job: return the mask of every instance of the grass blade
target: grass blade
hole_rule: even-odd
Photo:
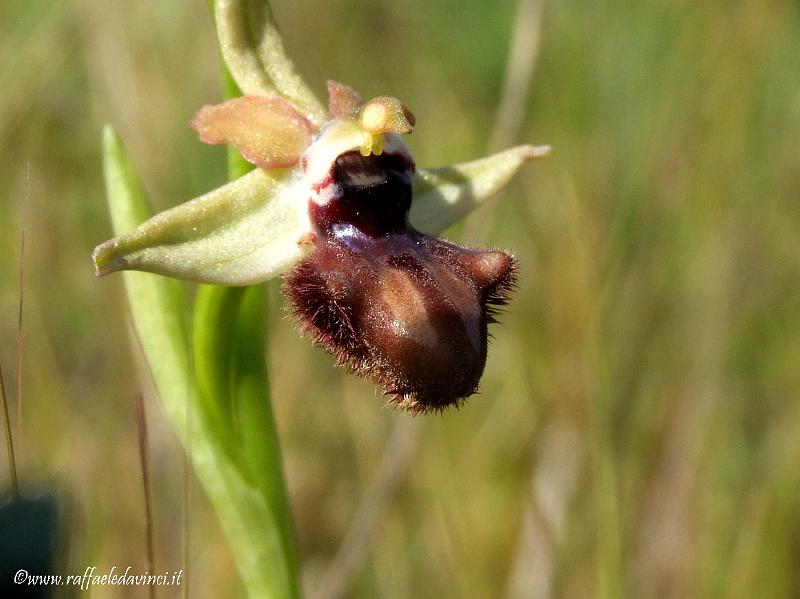
[[[7,454],[12,491],[13,496],[16,500],[19,496],[19,492],[13,440],[6,393],[5,384],[2,372],[2,368],[0,365],[0,399],[2,399],[3,417],[5,433]]]
[[[146,568],[148,572],[155,572],[155,566],[153,536],[153,521],[148,460],[148,438],[143,399],[141,394],[136,394],[135,399],[139,457],[142,477],[145,511]],[[155,598],[155,589],[152,581],[148,586],[148,597],[151,599]]]

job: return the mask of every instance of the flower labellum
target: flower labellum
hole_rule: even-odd
[[[151,218],[130,233],[103,243],[93,252],[98,275],[122,269],[144,270],[197,281],[235,285],[251,284],[284,273],[284,291],[299,327],[336,358],[336,363],[378,384],[392,403],[415,413],[437,411],[459,403],[476,392],[486,362],[488,326],[516,283],[516,262],[510,254],[497,250],[470,249],[434,236],[500,188],[525,160],[547,154],[548,147],[520,146],[471,163],[432,170],[418,169],[401,135],[411,133],[416,123],[413,115],[398,99],[383,95],[364,102],[356,92],[341,83],[328,82],[328,113],[323,120],[317,112],[302,112],[281,94],[245,96],[201,109],[191,123],[204,143],[232,143],[245,158],[260,168],[213,192]]]
[[[416,413],[442,409],[476,392],[487,355],[487,324],[514,284],[515,260],[505,252],[473,250],[421,233],[408,224],[414,164],[404,152],[363,155],[357,150],[338,155],[324,184],[327,198],[323,204],[312,202],[309,209],[316,236],[315,249],[287,275],[284,288],[299,323],[323,347],[337,356],[337,363],[378,383],[397,405]]]

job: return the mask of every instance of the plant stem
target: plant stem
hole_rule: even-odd
[[[279,440],[272,412],[266,364],[266,284],[247,287],[199,286],[195,303],[193,336],[195,369],[199,393],[218,405],[212,411],[231,428],[245,476],[264,496],[271,509],[281,546],[280,550],[286,567],[285,587],[292,597],[299,596],[296,552],[291,514],[282,470]],[[253,168],[234,148],[228,147],[228,177],[233,181]],[[242,95],[226,68],[221,64],[225,99]]]

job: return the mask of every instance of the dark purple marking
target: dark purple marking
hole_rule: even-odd
[[[407,228],[407,217],[411,204],[411,188],[414,166],[404,155],[386,153],[364,157],[357,151],[351,151],[338,156],[331,170],[331,183],[337,186],[338,198],[322,206],[312,203],[310,211],[312,222],[323,233],[329,236],[335,236],[345,224],[354,227],[369,237],[376,237],[390,233],[402,233]]]

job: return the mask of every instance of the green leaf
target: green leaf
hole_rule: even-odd
[[[465,163],[434,169],[417,169],[414,184],[414,197],[409,217],[410,222],[419,229],[430,234],[437,234],[478,207],[503,187],[526,161],[548,155],[550,146],[542,146],[520,145],[490,156]]]
[[[214,12],[218,37],[222,54],[228,69],[239,87],[244,94],[263,95],[278,93],[293,103],[315,126],[320,127],[327,119],[326,110],[297,72],[295,66],[286,53],[281,36],[277,29],[268,2],[256,0],[214,0]]]
[[[184,321],[187,305],[185,294],[180,282],[170,279],[130,272],[123,274],[133,323],[138,339],[166,413],[181,438],[186,439],[186,408],[189,395],[193,386]],[[105,127],[103,134],[104,167],[107,195],[113,228],[116,234],[123,234],[133,229],[151,214],[151,208],[118,137],[110,127]]]
[[[268,599],[293,599],[299,596],[293,560],[288,558],[285,540],[282,531],[283,515],[275,511],[262,484],[255,483],[246,470],[237,467],[237,461],[220,459],[225,449],[210,442],[199,448],[192,446],[192,457],[195,468],[214,508],[233,554],[235,563],[250,597]]]

